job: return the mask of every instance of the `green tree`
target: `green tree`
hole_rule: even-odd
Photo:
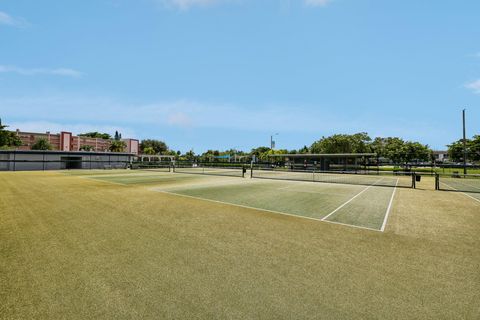
[[[89,152],[94,151],[94,147],[90,145],[84,145],[80,147],[79,150],[82,151],[87,151]]]
[[[176,156],[180,154],[181,154],[181,152],[177,153],[177,151],[172,150],[168,150],[162,154],[166,155],[175,156]]]
[[[50,143],[46,138],[40,138],[35,141],[35,142],[31,147],[32,150],[51,150],[52,148],[51,144]]]
[[[299,154],[307,154],[311,151],[310,150],[305,144],[304,147],[299,150],[298,151]]]
[[[168,149],[168,147],[165,142],[164,142],[160,140],[148,139],[144,139],[146,140],[142,140],[140,144],[140,147],[143,151],[146,148],[150,147],[154,149],[156,154],[164,154]]]
[[[111,135],[107,133],[93,132],[89,132],[87,133],[83,133],[78,135],[78,136],[85,137],[95,138],[99,138],[103,139],[108,140],[112,139]]]
[[[419,161],[422,162],[428,161],[432,159],[432,152],[428,146],[429,145],[424,145],[418,142],[407,141],[404,146],[405,152],[405,157],[404,161],[407,162]]]
[[[114,140],[117,141],[121,140],[122,139],[122,135],[117,131],[115,131]]]
[[[258,159],[260,156],[260,155],[264,153],[269,151],[271,149],[268,147],[260,146],[262,147],[258,147],[251,150],[250,155],[255,155]]]
[[[1,119],[0,120],[0,148],[5,149],[9,149],[10,147],[14,147],[21,146],[22,143],[16,132],[12,132],[5,129],[9,126],[2,124]]]
[[[386,150],[387,140],[386,138],[376,137],[372,142],[370,145],[371,151],[377,154],[378,157],[386,157]]]
[[[467,139],[466,142],[467,161],[471,161],[473,162],[480,161],[480,135],[474,135],[472,139]],[[464,152],[463,139],[454,142],[448,145],[448,151],[449,157],[452,161],[459,162],[463,161],[464,156]]]
[[[184,158],[188,161],[194,161],[195,159],[195,154],[193,150],[193,149],[185,153]]]
[[[369,144],[371,140],[367,133],[357,133],[352,135],[344,134],[337,134],[327,137],[323,137],[319,140],[313,143],[310,149],[311,153],[323,153],[327,154],[344,153],[362,153],[369,152],[370,150]]]
[[[400,164],[405,162],[406,160],[406,153],[405,142],[403,139],[395,137],[388,137],[390,138],[386,138],[385,143],[386,141],[385,148],[385,157],[391,160],[396,164]]]
[[[377,156],[389,159],[396,164],[403,164],[415,161],[428,161],[432,159],[432,152],[428,145],[424,145],[418,142],[406,141],[406,143],[403,139],[396,137],[388,137],[386,138],[376,137],[370,145],[371,150],[377,154]]]
[[[110,145],[109,147],[109,151],[114,152],[124,152],[126,147],[126,143],[124,141],[118,140],[112,140]]]
[[[3,125],[0,117],[0,131],[4,131],[8,126],[7,125]]]
[[[480,161],[480,135],[474,135],[470,143],[470,157],[472,161]]]
[[[203,162],[216,161],[218,161],[219,160],[215,158],[220,155],[220,151],[216,150],[208,150],[201,155],[200,154],[199,160]]]
[[[147,148],[143,149],[143,154],[150,155],[154,155],[156,154],[155,150],[151,147],[145,147]]]
[[[457,162],[463,161],[464,156],[464,152],[463,139],[454,142],[449,145],[448,146],[448,153],[449,157],[452,161]],[[466,142],[467,146],[467,155],[468,155],[470,151],[469,149],[471,142],[468,138]]]
[[[270,149],[265,152],[259,155],[260,160],[265,161],[275,160],[278,158],[274,157],[272,157],[270,156],[277,155],[288,154],[288,150],[284,149],[281,149],[275,150]]]

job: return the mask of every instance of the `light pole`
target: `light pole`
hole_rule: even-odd
[[[271,148],[271,150],[273,150],[275,146],[275,141],[273,139],[274,136],[278,136],[280,134],[278,133],[274,133],[276,134],[271,134],[270,144]]]
[[[462,113],[463,127],[463,155],[464,153],[463,160],[464,173],[466,176],[467,172],[467,157],[466,138],[466,109],[463,109]]]

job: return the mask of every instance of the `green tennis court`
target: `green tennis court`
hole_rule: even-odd
[[[113,173],[109,175],[88,176],[89,178],[112,183],[128,185],[136,184],[150,186],[151,191],[173,194],[182,197],[190,197],[205,201],[213,201],[231,205],[245,207],[305,218],[380,231],[384,230],[389,212],[394,199],[395,188],[370,184],[383,178],[376,177],[365,185],[353,185],[336,183],[318,183],[295,181],[252,179],[246,178],[174,173],[142,172],[130,172],[126,174]],[[227,175],[231,174],[232,170],[227,170]],[[196,170],[190,169],[195,174]]]
[[[479,284],[478,279],[480,228],[478,216],[480,203],[459,192],[434,191],[434,178],[423,179],[416,189],[370,185],[297,181],[136,170],[96,170],[86,171],[0,173],[0,255],[0,318],[18,319],[161,318],[199,319],[228,318],[302,319],[323,317],[329,319],[412,319],[478,319]]]
[[[466,195],[471,198],[480,202],[480,175],[473,174],[469,175],[463,175],[457,174],[451,175],[438,175],[438,187],[440,190],[451,191],[462,193]]]

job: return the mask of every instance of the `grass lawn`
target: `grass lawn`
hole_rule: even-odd
[[[398,188],[393,198],[393,188],[369,188],[354,186],[276,181],[253,182],[240,178],[125,171],[114,170],[108,173],[104,171],[52,172],[0,172],[0,319],[83,319],[87,318],[116,319],[210,319],[214,318],[249,319],[480,319],[480,202],[463,193],[432,190],[434,184],[426,178],[419,185],[419,189]],[[353,227],[301,218],[313,214],[320,220],[363,190],[362,194],[333,214],[331,220],[350,223]],[[361,229],[353,226],[383,222],[389,199],[393,199],[389,218],[384,232]],[[261,209],[294,213],[288,216]]]

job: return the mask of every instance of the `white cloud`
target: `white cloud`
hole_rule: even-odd
[[[318,131],[318,118],[326,120],[321,124],[325,128],[330,127],[331,121],[325,115],[321,116],[321,108],[316,112],[300,112],[298,108],[293,108],[276,105],[268,106],[260,106],[256,109],[230,105],[202,103],[186,100],[163,101],[147,104],[129,104],[113,99],[60,94],[47,96],[10,98],[0,97],[0,114],[6,119],[10,118],[36,122],[42,120],[57,123],[86,123],[103,124],[107,123],[123,124],[127,126],[150,127],[163,126],[182,129],[218,128],[225,129],[231,128],[250,131],[267,130],[275,130],[288,124],[286,130],[307,132]]]
[[[25,122],[47,121],[52,123],[69,124],[74,128],[76,123],[110,127],[114,124],[124,128],[138,128],[138,130],[148,130],[156,128],[175,129],[192,132],[197,132],[206,129],[213,129],[223,132],[230,130],[239,130],[247,132],[277,132],[281,127],[282,133],[301,133],[336,132],[340,128],[357,128],[356,131],[364,131],[371,127],[378,126],[378,120],[374,119],[354,117],[346,118],[340,115],[331,114],[331,106],[308,106],[260,105],[255,108],[236,105],[203,103],[187,100],[161,101],[148,104],[129,104],[115,99],[58,94],[45,96],[14,98],[0,97],[0,113],[8,125],[7,119],[21,119]],[[64,126],[63,130],[75,131]],[[49,128],[45,125],[43,131]]]
[[[231,140],[231,144],[247,149],[258,143],[257,137],[268,137],[271,132],[280,132],[283,141],[289,140],[293,141],[299,137],[311,137],[299,144],[309,143],[320,136],[341,132],[351,133],[365,131],[375,134],[403,136],[407,139],[428,139],[432,141],[445,134],[442,126],[417,120],[413,123],[407,118],[395,118],[395,121],[385,121],[380,114],[351,117],[346,117],[341,113],[333,112],[334,106],[325,105],[305,106],[265,105],[249,106],[199,102],[188,100],[158,101],[150,104],[130,103],[117,99],[62,93],[52,93],[44,95],[12,97],[0,96],[0,114],[4,123],[13,130],[17,128],[24,131],[45,132],[69,131],[76,134],[88,131],[112,132],[119,131],[123,137],[140,138],[160,138],[169,141],[175,149],[187,150],[193,146],[201,146],[207,148],[217,148],[231,133],[236,132],[237,136]],[[415,137],[410,134],[412,126],[417,128]],[[240,131],[243,138],[237,137]]]
[[[322,7],[327,5],[332,1],[330,0],[304,0],[305,5],[312,7]]]
[[[161,0],[162,3],[167,6],[172,7],[176,7],[182,10],[187,10],[191,8],[191,7],[200,6],[207,6],[222,3],[229,2],[229,0]]]
[[[170,125],[182,127],[186,127],[187,128],[192,126],[192,120],[188,115],[183,112],[176,112],[168,115],[167,121]]]
[[[47,69],[49,68],[22,68],[14,66],[10,66],[0,65],[0,73],[14,73],[27,76],[42,75],[67,76],[65,77],[77,77],[75,78],[82,77],[83,73],[73,69],[65,68]]]
[[[174,7],[178,8],[182,10],[187,10],[193,7],[203,7],[220,4],[225,3],[238,2],[242,0],[155,0],[158,1],[162,4],[168,7]],[[322,7],[327,5],[333,0],[297,0],[303,2],[306,6],[313,7]]]
[[[25,20],[21,18],[15,18],[11,16],[4,12],[0,11],[0,25],[5,25],[15,27],[22,27],[26,25],[27,24]]]
[[[480,94],[480,79],[477,80],[466,84],[465,87],[473,91],[474,93],[479,94]]]

